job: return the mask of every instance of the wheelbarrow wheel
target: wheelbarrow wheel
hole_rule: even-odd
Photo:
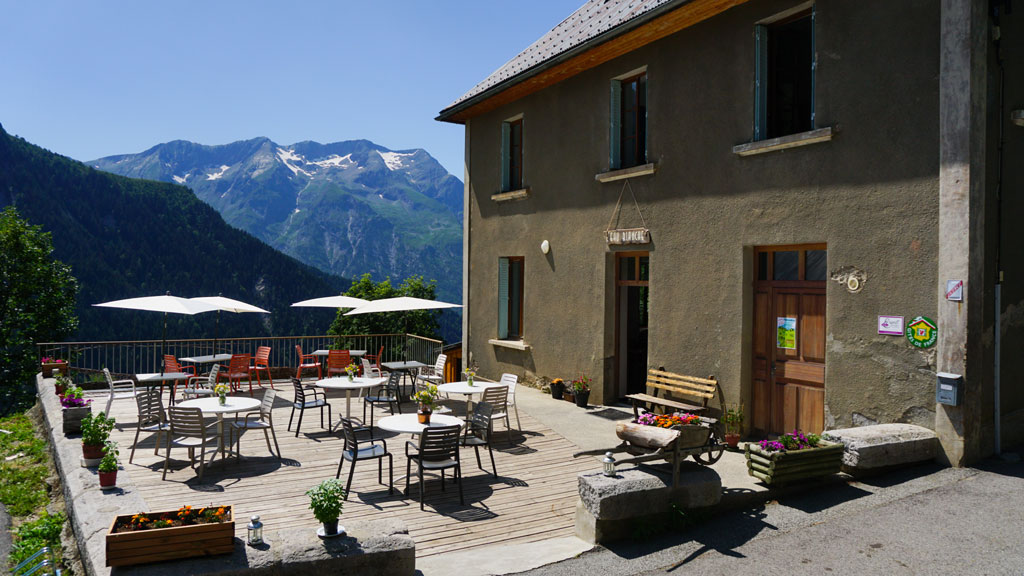
[[[715,443],[703,451],[693,454],[693,457],[695,461],[703,465],[711,465],[717,462],[722,456],[725,450],[725,444]]]

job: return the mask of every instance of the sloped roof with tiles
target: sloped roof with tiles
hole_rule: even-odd
[[[591,45],[604,40],[629,23],[641,23],[662,12],[665,7],[685,4],[690,0],[589,0],[584,5],[542,37],[498,69],[441,112],[439,119],[443,120],[458,110],[511,84],[549,63]]]

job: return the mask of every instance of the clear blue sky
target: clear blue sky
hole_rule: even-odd
[[[0,0],[0,122],[6,131],[55,152],[83,161],[114,154],[138,152],[175,138],[216,145],[264,135],[283,145],[305,140],[328,142],[366,138],[391,149],[425,148],[451,172],[462,180],[463,127],[434,121],[438,112],[581,6],[584,0],[522,0],[512,3],[467,0],[282,2],[276,1],[68,1]]]

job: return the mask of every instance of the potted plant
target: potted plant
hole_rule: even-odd
[[[355,363],[350,363],[345,369],[349,382],[354,382],[354,378],[358,373],[360,369]]]
[[[549,387],[552,398],[558,400],[562,400],[566,387],[563,379],[559,378],[555,378],[555,379],[551,381]]]
[[[740,439],[744,417],[742,403],[738,406],[727,407],[722,416],[722,420],[726,427],[725,440],[729,447],[734,449],[738,447],[738,443]]]
[[[55,391],[58,396],[62,395],[68,387],[72,386],[73,382],[71,378],[62,373],[58,373],[55,379]]]
[[[343,534],[344,530],[339,531],[338,522],[342,512],[345,490],[341,481],[337,479],[328,479],[306,492],[311,501],[310,506],[316,519],[323,524],[322,537],[330,537]]]
[[[214,392],[218,398],[218,404],[222,406],[226,404],[226,396],[230,389],[229,385],[222,383],[217,383],[214,387]]]
[[[235,530],[232,506],[196,508],[185,506],[177,510],[115,516],[105,540],[107,566],[123,566],[181,558],[231,553],[234,549]]]
[[[418,403],[419,407],[417,412],[418,422],[422,424],[429,424],[431,416],[439,395],[438,387],[433,384],[429,384],[418,391],[412,396],[412,400]]]
[[[572,385],[574,400],[578,407],[585,408],[588,404],[590,392],[590,385],[591,379],[582,374],[579,378],[573,380]]]
[[[43,357],[41,360],[41,370],[43,377],[52,377],[55,370],[60,374],[66,375],[67,371],[67,363],[62,359],[47,357]]]
[[[72,384],[64,390],[60,397],[62,409],[62,417],[63,431],[65,434],[78,432],[81,430],[81,424],[82,420],[86,415],[91,413],[91,400],[87,400],[83,398],[83,389]],[[62,377],[58,375],[58,379]]]
[[[683,412],[668,414],[655,414],[651,412],[646,412],[637,419],[636,424],[664,429],[670,429],[679,431],[678,440],[681,446],[688,447],[702,446],[706,443],[711,431],[710,427],[698,416],[694,414]]]
[[[476,372],[474,368],[469,368],[463,373],[465,373],[467,385],[471,387],[474,386],[474,379],[476,376]]]
[[[118,454],[117,443],[108,440],[103,447],[103,454],[98,467],[98,472],[100,488],[112,488],[116,486],[116,480],[118,468],[118,461],[117,456]]]
[[[758,479],[769,485],[788,483],[836,473],[840,471],[844,447],[841,443],[831,443],[821,440],[818,434],[807,434],[794,430],[773,441],[763,440],[758,443],[746,443],[745,453],[749,475]]]
[[[86,466],[96,465],[103,454],[103,448],[109,437],[115,422],[114,418],[108,418],[103,411],[96,414],[87,414],[82,418],[81,423],[83,457],[86,461]]]

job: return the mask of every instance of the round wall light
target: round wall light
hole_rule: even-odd
[[[550,252],[550,245],[548,240],[543,240],[540,245],[541,252],[546,255]]]

